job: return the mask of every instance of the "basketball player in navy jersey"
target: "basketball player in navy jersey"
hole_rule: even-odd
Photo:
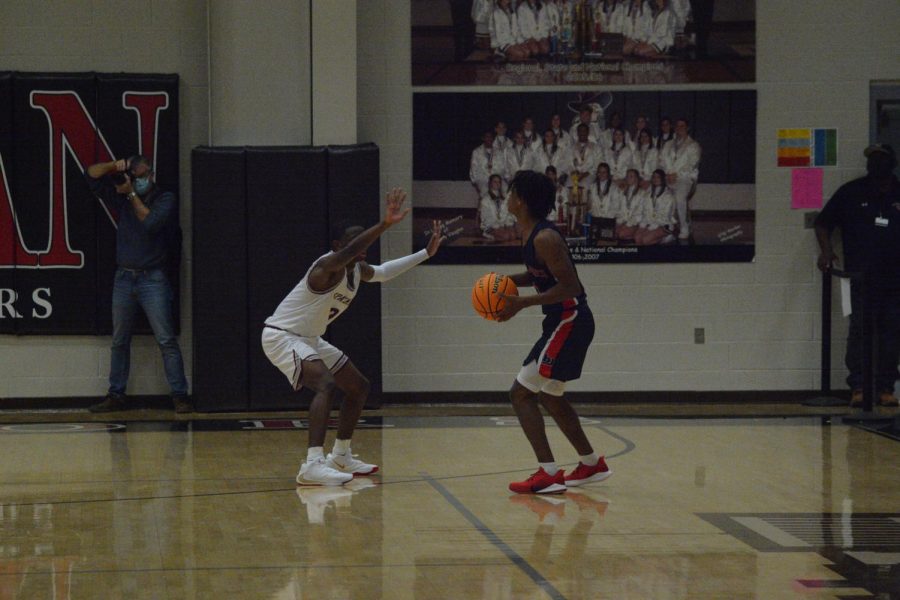
[[[385,216],[380,223],[364,230],[359,226],[338,226],[332,233],[332,250],[315,261],[302,279],[266,320],[262,335],[262,345],[268,359],[285,374],[295,390],[305,387],[315,391],[309,410],[309,446],[306,460],[301,466],[295,481],[301,485],[341,485],[353,479],[354,475],[370,475],[378,471],[378,467],[353,458],[350,448],[351,438],[369,391],[369,382],[343,352],[322,339],[328,325],[344,312],[356,295],[360,282],[383,282],[394,278],[433,256],[443,239],[440,222],[433,222],[433,234],[426,248],[416,253],[378,265],[365,263],[365,250],[391,227],[402,220],[411,209],[403,209],[406,193],[396,187],[387,195]],[[323,451],[332,399],[338,389],[344,394],[333,451],[326,456]]]
[[[577,414],[569,402],[563,398],[566,382],[579,378],[587,351],[594,334],[594,320],[564,238],[546,218],[554,206],[555,188],[548,176],[532,171],[519,171],[510,184],[508,209],[516,218],[522,230],[525,272],[510,276],[517,286],[534,285],[537,294],[525,296],[504,296],[506,303],[496,320],[506,321],[528,306],[541,305],[544,314],[543,333],[526,358],[510,391],[510,398],[520,423],[535,453],[539,469],[525,481],[510,483],[510,490],[517,493],[563,493],[569,487],[604,480],[612,474],[603,457],[595,453],[584,432]],[[548,411],[579,455],[580,463],[568,476],[557,466],[546,435],[540,404]]]

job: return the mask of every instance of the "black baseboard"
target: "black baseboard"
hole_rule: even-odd
[[[9,410],[42,410],[81,409],[86,408],[103,400],[105,396],[85,396],[73,397],[68,396],[62,397],[18,398],[0,398],[0,409]],[[158,409],[171,410],[173,406],[171,397],[167,395],[138,395],[134,396],[128,395],[127,400],[130,409]]]
[[[572,403],[589,404],[798,404],[823,394],[816,390],[803,391],[793,390],[761,390],[757,391],[686,391],[572,392],[566,394],[566,398]],[[466,391],[462,392],[382,392],[381,397],[381,406],[395,405],[454,404],[489,405],[509,403],[508,393],[502,391],[478,392]],[[45,410],[86,408],[102,400],[102,397],[49,397],[45,398],[0,398],[0,409],[11,410]],[[168,410],[172,408],[170,396],[154,395],[128,396],[129,407],[136,409],[157,409]],[[849,390],[831,392],[841,398],[849,396]]]
[[[567,392],[565,396],[571,403],[588,404],[795,404],[823,394],[814,390],[762,390],[758,391],[679,391],[579,392]],[[383,393],[382,402],[386,405],[444,404],[488,404],[509,403],[508,392],[410,392],[398,393]],[[841,397],[845,396],[849,399],[849,391],[836,392]]]

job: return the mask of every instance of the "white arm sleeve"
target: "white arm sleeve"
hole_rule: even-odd
[[[380,265],[371,265],[373,269],[373,275],[370,282],[382,282],[390,280],[398,276],[428,259],[429,257],[426,249],[422,249],[416,253],[386,262]]]

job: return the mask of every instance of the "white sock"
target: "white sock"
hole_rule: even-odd
[[[594,452],[588,455],[579,456],[580,462],[587,466],[593,466],[597,465],[599,461],[598,453]]]
[[[559,470],[555,462],[543,463],[539,463],[539,465],[549,476],[554,476]]]
[[[313,462],[320,458],[324,458],[324,453],[322,445],[317,447],[309,447],[307,455],[307,462]]]
[[[351,440],[347,439],[347,440],[336,439],[333,450],[334,454],[348,454],[350,451],[350,446]]]

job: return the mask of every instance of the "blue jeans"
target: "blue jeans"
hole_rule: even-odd
[[[144,310],[162,354],[165,374],[173,396],[187,395],[187,383],[184,373],[183,361],[175,331],[172,307],[173,293],[163,269],[153,269],[145,271],[131,271],[120,268],[116,271],[113,291],[112,310],[113,329],[109,383],[109,394],[125,395],[130,367],[130,348],[135,318],[139,306]]]

